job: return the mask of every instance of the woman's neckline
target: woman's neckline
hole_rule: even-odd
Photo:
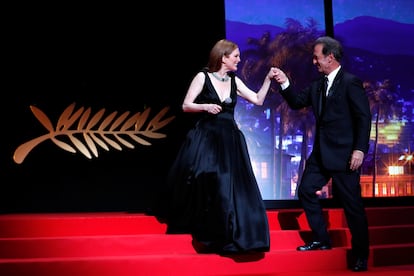
[[[214,78],[222,82],[225,82],[229,80],[230,79],[229,75],[226,74],[224,77],[219,76],[216,72],[213,72],[211,73]]]

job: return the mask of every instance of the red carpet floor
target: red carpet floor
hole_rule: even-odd
[[[333,241],[334,249],[326,251],[298,252],[294,249],[310,239],[311,235],[302,210],[268,210],[271,234],[271,251],[265,254],[229,256],[220,256],[213,254],[197,254],[192,246],[190,235],[165,235],[165,226],[153,217],[142,214],[123,213],[29,214],[0,214],[0,276],[19,275],[72,276],[97,275],[101,276],[158,275],[288,275],[347,275],[355,274],[347,269],[350,253],[350,237],[342,210],[338,209],[329,209],[325,211]],[[368,208],[371,243],[371,257],[369,261],[369,270],[363,275],[414,275],[414,207]]]

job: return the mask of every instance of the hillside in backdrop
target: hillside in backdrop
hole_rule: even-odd
[[[400,23],[395,21],[366,16],[361,16],[336,25],[334,28],[334,36],[343,43],[348,69],[365,80],[378,81],[390,79],[396,87],[398,87],[402,97],[407,100],[413,99],[414,83],[412,77],[412,71],[406,69],[414,67],[414,28],[413,24]],[[252,39],[260,39],[265,33],[269,33],[272,39],[285,30],[284,26],[262,25],[254,25],[231,21],[226,20],[226,33],[228,38],[238,43],[242,52],[256,46],[249,45],[248,41]]]

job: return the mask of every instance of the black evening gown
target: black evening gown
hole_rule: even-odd
[[[167,227],[167,233],[191,233],[195,243],[208,252],[227,253],[256,252],[269,252],[270,242],[268,220],[265,208],[252,167],[245,138],[234,120],[234,109],[237,101],[236,86],[234,74],[231,74],[231,92],[230,99],[220,100],[205,70],[206,78],[203,90],[196,99],[196,103],[212,103],[221,104],[223,108],[221,113],[214,115],[205,113],[188,133],[167,176],[167,186],[169,190],[169,202],[166,219]]]

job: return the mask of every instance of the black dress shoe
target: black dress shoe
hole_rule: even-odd
[[[297,250],[300,251],[320,250],[327,250],[331,249],[331,245],[329,244],[318,242],[314,241],[314,242],[309,243],[305,245],[297,247]]]
[[[353,267],[352,266],[352,271],[357,272],[367,271],[367,259],[365,258],[358,258]]]

